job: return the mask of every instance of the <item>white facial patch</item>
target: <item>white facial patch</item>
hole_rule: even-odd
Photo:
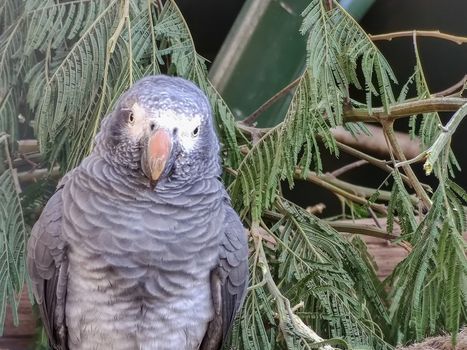
[[[168,131],[172,135],[173,131],[177,128],[177,136],[181,146],[184,150],[188,152],[194,149],[197,142],[201,124],[201,115],[193,115],[190,119],[171,110],[161,110],[156,112],[156,115],[148,115],[144,108],[137,103],[134,103],[130,110],[131,110],[133,118],[132,122],[128,121],[129,125],[126,129],[132,140],[137,141],[150,134],[150,124],[155,122],[156,128],[162,128]],[[198,128],[197,133],[193,133],[197,127]]]
[[[138,103],[134,103],[130,110],[133,116],[133,122],[128,121],[129,125],[127,129],[130,136],[133,141],[140,140],[147,132],[149,125],[148,119],[146,117],[146,112]]]
[[[152,121],[156,122],[157,126],[165,129],[172,133],[177,128],[177,135],[180,143],[182,147],[185,151],[190,151],[194,149],[198,139],[197,135],[199,135],[199,129],[201,126],[201,116],[197,115],[193,116],[189,119],[171,110],[164,110],[157,112],[160,114]],[[194,134],[195,128],[198,128],[198,132],[196,136]]]

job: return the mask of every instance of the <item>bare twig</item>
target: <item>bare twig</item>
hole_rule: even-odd
[[[331,172],[331,175],[334,177],[338,177],[342,175],[347,172],[362,166],[363,165],[368,164],[368,161],[366,160],[359,160],[354,162],[353,162]]]
[[[368,124],[366,126],[371,135],[361,134],[356,137],[342,126],[330,129],[336,140],[360,150],[367,151],[373,154],[377,154],[381,156],[388,157],[389,155],[389,150],[384,138],[384,134],[382,128],[376,125]],[[413,140],[407,133],[399,132],[395,132],[397,137],[406,157],[410,158],[414,157],[421,152],[420,144],[418,140]]]
[[[386,230],[376,227],[370,225],[353,223],[338,221],[328,221],[326,222],[338,232],[343,232],[355,234],[359,234],[379,238],[389,240],[393,240],[399,237],[394,235],[386,233]]]
[[[361,205],[368,205],[374,210],[385,215],[387,214],[387,210],[385,206],[381,204],[369,203],[365,197],[354,194],[343,188],[332,183],[332,181],[328,179],[318,176],[313,172],[308,172],[305,180],[316,184],[321,187],[329,190],[335,194],[343,197],[351,201]],[[297,168],[295,172],[295,177],[298,179],[304,179],[302,169]]]
[[[34,168],[33,164],[37,164],[39,165],[42,159],[42,157],[40,153],[35,153],[25,154],[19,153],[19,157],[13,159],[13,166],[17,168],[22,166],[25,165],[30,165]],[[35,166],[36,169],[39,166]],[[23,158],[28,158],[26,159]]]
[[[371,208],[372,207],[368,207],[368,211],[370,214],[370,215],[378,228],[382,229],[382,227],[378,219],[378,218],[375,213]]]
[[[36,169],[39,165],[39,164],[31,160],[29,157],[22,153],[19,154],[20,158],[26,163],[31,166],[32,169]]]
[[[349,192],[364,198],[368,199],[372,197],[378,191],[378,199],[382,201],[388,201],[391,199],[392,195],[390,191],[388,191],[372,188],[356,185],[340,180],[336,178],[331,175],[317,175],[313,172],[312,175],[317,176],[321,179],[331,184]],[[413,205],[418,204],[418,199],[414,196],[410,196],[410,200]]]
[[[455,112],[467,102],[467,98],[459,97],[433,97],[420,100],[419,99],[409,100],[391,105],[388,114],[383,107],[372,108],[371,113],[365,108],[348,108],[344,109],[344,122],[366,122],[373,123],[385,120],[394,120],[419,114],[438,112]],[[237,126],[243,131],[250,133],[253,131],[245,123],[246,118],[243,122],[238,122]],[[258,129],[264,134],[271,128],[266,128],[264,129]]]
[[[459,125],[460,123],[467,114],[467,103],[456,112],[445,126],[441,126],[442,132],[438,137],[430,148],[425,152],[427,156],[427,160],[425,162],[423,168],[428,176],[433,170],[433,166],[442,150],[444,149]]]
[[[428,37],[441,39],[450,41],[455,43],[459,45],[467,43],[467,37],[453,35],[445,33],[438,31],[416,30],[410,30],[406,31],[402,31],[369,36],[372,41],[385,40],[390,41],[395,38],[416,36],[423,37]]]
[[[376,122],[386,120],[393,120],[401,118],[424,113],[457,111],[461,107],[467,102],[467,98],[455,97],[433,97],[428,99],[418,100],[411,100],[395,104],[389,107],[389,111],[388,113],[382,108],[373,108],[371,114],[366,108],[351,108],[344,110],[344,120],[347,122],[353,122],[357,121],[366,122]]]
[[[35,139],[26,139],[22,140],[17,140],[18,146],[18,150],[19,152],[24,154],[35,153],[39,153],[40,151],[38,141]]]
[[[461,97],[463,90],[464,87],[467,82],[467,73],[460,81],[448,88],[442,91],[441,91],[434,94],[432,95],[436,97],[446,96],[452,94],[458,90],[461,90],[460,94],[457,96]]]
[[[412,187],[415,191],[417,195],[423,203],[427,209],[431,208],[432,203],[429,197],[416,176],[409,164],[405,164],[401,166],[409,179]],[[398,160],[399,160],[405,163],[406,159],[396,137],[395,136],[393,128],[393,122],[383,122],[382,125],[388,140],[391,145],[393,151]]]
[[[17,174],[18,178],[21,183],[35,182],[45,178],[51,177],[52,178],[58,178],[60,177],[60,173],[58,165],[50,170],[45,168],[37,169],[30,171],[21,172]]]
[[[298,85],[302,77],[301,75],[300,77],[296,79],[290,83],[274,95],[269,99],[250,115],[243,120],[242,119],[242,123],[248,126],[250,126],[256,121],[258,117],[275,103],[279,99],[290,92],[294,87]]]
[[[340,150],[344,151],[346,153],[358,158],[366,160],[371,164],[391,174],[394,170],[386,161],[373,157],[367,154],[349,146],[339,142],[337,142],[337,146],[338,146]],[[410,181],[406,175],[401,174],[403,180],[406,184],[410,185]],[[425,184],[421,184],[426,190],[431,191],[431,187]]]

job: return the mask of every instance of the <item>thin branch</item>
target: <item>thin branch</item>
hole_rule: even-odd
[[[363,151],[367,151],[373,154],[377,154],[383,157],[389,157],[389,151],[387,143],[385,142],[384,133],[381,127],[373,124],[366,124],[365,126],[370,135],[363,133],[358,135],[357,137],[347,130],[342,125],[331,129],[332,134],[336,140]],[[407,133],[399,132],[395,131],[396,135],[403,150],[407,158],[413,158],[421,152],[420,142],[411,138]]]
[[[344,122],[368,122],[373,123],[385,120],[394,120],[419,114],[438,112],[455,112],[467,102],[467,98],[459,97],[433,97],[421,100],[417,99],[409,100],[389,106],[389,114],[381,107],[373,108],[370,114],[367,108],[348,108],[344,109]],[[251,134],[255,128],[245,124],[245,122],[249,117],[244,120],[237,123],[237,127],[243,131]],[[266,132],[271,129],[269,128],[260,129],[259,128],[256,130]]]
[[[363,152],[342,143],[338,142],[336,143],[338,148],[346,153],[358,158],[366,160],[371,164],[391,174],[394,170],[386,161],[373,157]],[[410,181],[406,175],[401,174],[403,180],[406,184],[410,185]],[[425,184],[421,184],[426,190],[431,191],[431,187]]]
[[[343,189],[349,192],[359,196],[367,199],[373,196],[377,191],[379,194],[378,199],[382,201],[389,201],[392,196],[391,192],[383,190],[356,185],[340,180],[336,178],[331,175],[316,175],[314,172],[313,175],[318,177],[323,180],[333,185]],[[410,196],[410,200],[413,205],[415,205],[418,203],[418,199],[414,196]]]
[[[428,37],[441,39],[453,42],[459,45],[467,43],[467,37],[453,35],[445,33],[438,31],[414,30],[407,31],[402,31],[382,34],[376,35],[369,35],[370,39],[373,41],[385,40],[390,41],[395,38],[416,36],[423,37]]]
[[[318,176],[313,172],[308,172],[306,177],[304,178],[302,169],[297,168],[295,171],[295,175],[296,179],[306,180],[315,184],[347,199],[358,204],[363,205],[368,205],[374,210],[382,214],[387,215],[387,210],[385,206],[381,204],[370,203],[367,199],[361,196],[352,193],[334,184],[328,179]]]
[[[337,221],[325,221],[338,232],[342,232],[354,234],[358,234],[389,240],[394,240],[399,237],[388,233],[384,230],[380,228],[369,225]]]
[[[344,118],[345,122],[354,122],[358,121],[363,122],[375,122],[387,120],[393,120],[419,114],[437,112],[455,112],[467,102],[467,98],[455,97],[433,97],[428,99],[418,100],[413,100],[391,105],[387,114],[383,108],[373,108],[370,114],[366,108],[351,108],[344,110]]]
[[[48,178],[59,178],[61,174],[58,166],[54,167],[50,170],[45,168],[37,169],[30,171],[21,172],[17,174],[18,180],[22,183],[36,182],[43,179]]]
[[[441,152],[446,146],[450,140],[460,123],[467,114],[467,103],[455,113],[446,125],[447,126],[442,127],[442,132],[435,141],[429,149],[425,152],[427,156],[427,160],[425,162],[423,167],[427,176],[432,172],[434,163],[436,162]]]
[[[427,209],[431,208],[432,204],[430,199],[426,192],[419,181],[409,164],[406,164],[401,166],[409,179],[412,187],[415,191],[417,195],[423,203]],[[402,162],[406,162],[406,159],[396,137],[395,136],[393,128],[393,122],[383,122],[382,125],[389,142],[396,157]]]
[[[25,165],[29,165],[34,169],[39,167],[41,162],[42,158],[40,153],[24,154],[18,152],[18,157],[14,159],[13,160],[13,167],[18,168]]]
[[[448,88],[442,91],[433,94],[433,96],[438,97],[450,95],[457,91],[457,90],[461,90],[461,91],[459,95],[460,98],[463,91],[462,88],[464,87],[467,82],[467,73],[460,81]]]
[[[263,275],[263,280],[268,290],[271,294],[276,305],[278,313],[279,326],[284,337],[287,338],[291,337],[291,333],[298,334],[304,338],[314,343],[322,343],[326,341],[322,338],[309,327],[296,315],[295,315],[288,299],[281,293],[272,276],[263,246],[261,237],[255,234],[254,224],[252,227],[252,231],[256,248],[259,254],[258,263]],[[318,349],[327,350],[333,350],[334,348],[329,345],[318,346]]]
[[[301,75],[300,77],[296,79],[290,83],[274,95],[269,99],[250,115],[243,120],[242,119],[242,123],[250,127],[257,119],[260,115],[268,109],[279,99],[290,92],[294,87],[298,85],[302,77]]]
[[[36,169],[39,165],[39,164],[31,160],[29,157],[22,153],[19,154],[19,155],[22,160],[29,165],[32,169]]]
[[[370,214],[370,215],[378,228],[382,229],[382,227],[378,219],[378,218],[373,210],[369,207],[368,206],[368,211]]]
[[[335,170],[330,174],[334,177],[338,177],[346,173],[347,172],[360,167],[363,165],[368,164],[368,161],[366,160],[360,160],[353,162]]]

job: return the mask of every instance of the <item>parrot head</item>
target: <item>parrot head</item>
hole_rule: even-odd
[[[219,143],[214,129],[210,104],[203,92],[191,82],[181,78],[159,75],[144,78],[136,82],[119,99],[114,110],[103,122],[101,129],[106,129],[103,137],[107,146],[106,150],[113,163],[136,171],[143,176],[148,178],[153,187],[159,182],[170,181],[189,181],[200,177],[219,176],[220,172],[219,149]]]

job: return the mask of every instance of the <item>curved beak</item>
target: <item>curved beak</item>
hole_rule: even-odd
[[[167,162],[170,157],[171,152],[172,148],[172,142],[170,134],[165,130],[159,128],[156,132],[149,137],[146,148],[146,157],[143,157],[143,162],[146,164],[142,164],[144,170],[151,182],[157,182],[164,170]]]

